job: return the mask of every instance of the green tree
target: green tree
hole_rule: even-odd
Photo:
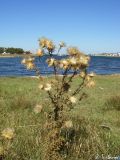
[[[10,47],[12,48],[7,48],[6,51],[7,53],[14,54],[23,54],[24,52],[25,51],[21,48],[16,48]]]
[[[25,51],[25,54],[33,54],[29,51]]]
[[[25,51],[21,48],[15,48],[16,54],[23,54],[24,52]]]
[[[4,47],[0,47],[0,53],[1,55],[4,51]]]

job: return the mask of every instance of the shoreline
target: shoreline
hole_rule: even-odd
[[[93,57],[107,57],[116,58],[120,58],[120,56],[110,56],[98,55],[90,55]]]
[[[26,55],[27,54],[23,55],[15,55],[17,54],[12,55],[8,54],[10,55],[0,55],[0,58],[11,58],[22,57],[26,57],[30,56],[37,57],[37,55],[36,54],[32,54],[28,55],[30,54]],[[87,56],[94,57],[102,57],[115,58],[120,58],[120,56],[111,56],[97,55],[89,55]]]
[[[33,78],[40,79],[40,77],[40,76],[4,76],[0,76],[0,78]],[[112,76],[119,77],[120,76],[120,72],[119,74],[103,74],[105,75],[101,74],[96,74],[95,77],[114,77]],[[55,76],[53,75],[47,75],[49,76],[45,75],[43,76],[41,76],[43,78],[50,78]],[[64,75],[59,75],[57,76],[61,77]],[[76,75],[76,79],[78,76],[79,75]]]
[[[10,58],[23,57],[30,57],[28,56],[36,57],[38,55],[34,54],[20,54],[22,55],[16,54],[11,55],[13,54],[7,54],[5,55],[0,55],[0,58]]]

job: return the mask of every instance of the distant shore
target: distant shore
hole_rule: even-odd
[[[20,54],[22,55],[16,54],[11,55],[13,54],[6,54],[4,55],[0,55],[0,58],[9,58],[22,57],[26,57],[31,56],[36,57],[38,55],[36,54]],[[99,55],[89,55],[87,56],[98,57],[107,57],[110,58],[108,57],[115,58],[120,58],[120,56],[113,56]]]
[[[13,54],[7,54],[5,55],[0,55],[0,58],[8,58],[21,57],[25,57],[32,56],[36,56],[36,54],[29,54],[31,55],[27,54],[22,54],[24,55],[20,54],[22,55],[15,54],[11,55]]]
[[[114,58],[112,57],[119,58],[120,58],[120,56],[115,56],[103,55],[92,55],[90,56],[99,57],[109,57]]]

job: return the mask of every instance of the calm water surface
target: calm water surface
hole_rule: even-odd
[[[101,75],[108,74],[120,74],[120,56],[119,58],[115,57],[93,57],[95,56],[91,57],[91,61],[89,65],[88,71],[90,72],[91,71],[95,72],[97,74],[103,74]],[[17,57],[13,58],[0,58],[0,76],[34,76],[35,74],[35,72],[34,71],[26,70],[26,69],[21,63],[22,58],[20,57]],[[42,75],[49,75],[53,73],[53,71],[52,67],[48,67],[45,61],[48,57],[47,56],[43,56],[39,61],[38,57],[35,62],[38,66],[40,69]],[[65,58],[64,56],[60,57],[58,56],[56,56],[54,57],[58,59]],[[62,72],[63,71],[59,72],[62,73]]]

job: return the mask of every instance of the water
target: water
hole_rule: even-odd
[[[120,74],[120,56],[119,58],[115,57],[93,57],[95,56],[91,57],[91,61],[88,70],[89,72],[92,71],[96,73],[97,74],[102,74],[100,75],[109,74]],[[17,57],[13,58],[0,58],[0,76],[34,76],[35,74],[35,72],[34,71],[26,70],[26,69],[21,63],[22,58],[20,57]],[[44,75],[49,75],[53,73],[53,69],[52,67],[48,67],[45,61],[48,57],[47,56],[43,56],[40,61],[39,61],[38,57],[35,62],[38,66],[39,66],[41,74]],[[66,58],[63,56],[64,57],[60,57],[56,56],[57,59]],[[59,72],[62,73],[62,72],[63,71]]]

